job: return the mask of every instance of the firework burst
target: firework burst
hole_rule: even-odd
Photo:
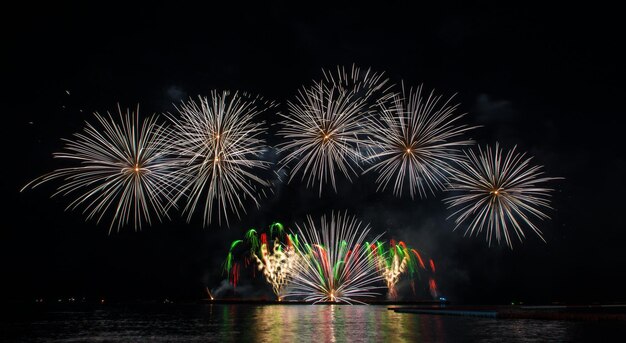
[[[373,113],[375,102],[382,101],[390,96],[389,88],[385,88],[387,81],[382,75],[368,70],[364,72],[354,66],[349,74],[342,68],[338,68],[336,74],[324,72],[325,78],[308,88],[302,88],[294,101],[288,102],[288,114],[281,114],[283,120],[278,134],[288,141],[279,145],[279,150],[286,155],[280,160],[281,168],[291,166],[289,182],[298,174],[302,174],[302,181],[306,180],[307,187],[318,185],[320,196],[324,184],[330,183],[336,192],[335,174],[339,172],[350,181],[361,169],[362,155],[361,150],[368,132],[366,124],[367,118]]]
[[[197,101],[191,100],[177,107],[180,117],[169,116],[174,128],[173,150],[181,161],[178,175],[182,188],[178,198],[185,198],[186,202],[183,211],[187,213],[187,220],[190,220],[194,212],[199,208],[203,208],[203,222],[205,226],[212,222],[213,215],[217,214],[219,226],[224,219],[228,225],[228,214],[234,212],[240,218],[242,210],[245,214],[245,200],[250,199],[259,207],[259,198],[266,187],[270,186],[270,182],[260,176],[272,164],[263,158],[268,149],[262,137],[266,130],[263,122],[256,122],[258,115],[274,106],[273,104],[242,94],[225,91],[221,92],[213,91],[210,97],[199,97]]]
[[[173,159],[167,157],[169,143],[164,127],[158,124],[156,115],[140,122],[138,112],[131,112],[127,109],[124,114],[118,105],[119,120],[115,120],[109,112],[106,117],[94,112],[98,125],[93,125],[87,122],[83,132],[74,134],[74,139],[65,139],[65,152],[55,153],[53,157],[73,162],[75,166],[56,170],[32,181],[23,188],[35,187],[51,180],[60,179],[64,182],[53,195],[73,195],[77,197],[67,206],[68,210],[83,207],[88,220],[95,217],[99,223],[108,212],[112,215],[109,233],[115,225],[118,230],[132,221],[135,229],[140,229],[144,221],[150,224],[154,215],[160,220],[167,215],[167,210],[172,203],[176,185],[172,178],[174,167]]]
[[[530,220],[534,217],[542,220],[549,218],[541,209],[550,208],[549,196],[553,189],[541,187],[543,183],[561,178],[553,177],[544,177],[542,167],[529,165],[532,158],[525,158],[525,154],[516,153],[515,147],[503,156],[503,151],[496,142],[495,149],[491,150],[489,146],[484,150],[479,147],[478,155],[471,150],[465,153],[469,161],[461,163],[458,171],[454,173],[450,180],[450,190],[461,193],[445,199],[450,208],[459,208],[448,218],[455,217],[456,225],[455,229],[465,222],[469,222],[465,232],[471,235],[486,231],[486,239],[490,246],[494,236],[499,244],[503,236],[507,245],[512,249],[511,230],[521,242],[525,236],[524,227],[528,227],[545,242],[542,231]]]
[[[369,231],[369,226],[364,225],[354,217],[350,217],[346,214],[339,213],[330,215],[330,221],[323,215],[318,226],[309,215],[308,222],[301,226],[297,226],[299,234],[299,243],[293,245],[300,257],[296,260],[295,273],[284,297],[303,297],[305,301],[318,302],[331,302],[362,303],[359,298],[377,296],[375,290],[380,287],[375,285],[383,279],[377,272],[375,259],[368,245],[364,240]]]
[[[407,183],[409,193],[412,199],[417,193],[422,199],[429,192],[434,194],[435,190],[443,190],[451,172],[450,162],[459,162],[463,156],[456,148],[465,145],[472,144],[472,140],[464,140],[459,137],[467,131],[474,128],[463,125],[458,125],[457,121],[465,115],[456,115],[457,105],[450,105],[452,98],[442,101],[442,96],[435,96],[433,91],[426,96],[422,94],[422,85],[414,91],[410,89],[407,96],[403,88],[403,93],[394,96],[393,101],[380,103],[381,111],[380,117],[370,117],[369,121],[371,133],[369,142],[370,148],[366,160],[372,164],[364,173],[374,170],[379,174],[376,180],[379,190],[384,190],[392,183],[395,196],[401,196]]]

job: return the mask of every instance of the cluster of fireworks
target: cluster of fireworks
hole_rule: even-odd
[[[382,74],[354,67],[325,73],[324,77],[310,86],[302,87],[293,101],[287,102],[287,112],[280,113],[276,104],[244,93],[212,91],[208,97],[191,99],[176,106],[176,114],[165,114],[166,122],[161,123],[156,116],[140,120],[138,113],[118,108],[119,116],[94,114],[98,125],[87,123],[84,131],[67,140],[64,151],[53,156],[72,164],[31,181],[23,188],[34,187],[53,180],[62,181],[55,194],[74,196],[68,208],[82,208],[88,219],[111,218],[110,230],[132,224],[137,230],[143,224],[169,217],[170,209],[180,209],[188,220],[200,212],[205,226],[213,223],[229,225],[229,216],[241,217],[251,203],[258,207],[273,187],[272,172],[286,171],[288,183],[299,177],[309,187],[317,187],[320,196],[326,184],[337,190],[336,176],[351,180],[364,173],[377,173],[378,190],[392,189],[395,196],[425,197],[443,190],[453,192],[445,201],[453,211],[457,227],[467,223],[466,233],[477,235],[485,230],[487,242],[503,240],[512,248],[512,234],[523,240],[526,227],[542,238],[542,233],[532,220],[548,218],[543,210],[550,208],[549,196],[552,190],[543,185],[556,178],[544,177],[541,166],[533,166],[525,155],[495,147],[461,150],[474,142],[463,136],[475,128],[460,124],[462,117],[453,101],[420,88],[397,91]],[[269,158],[274,153],[266,141],[267,125],[260,118],[263,113],[276,114],[281,118],[278,135],[282,140],[275,148],[281,157],[275,167]],[[281,252],[267,248],[256,257],[264,263],[283,263],[269,258]],[[325,255],[312,245],[323,243],[309,236],[312,241],[310,255]],[[303,267],[317,265],[303,258],[297,262]],[[409,268],[410,262],[399,257],[399,267]],[[330,289],[335,281],[334,271],[327,275]],[[333,256],[328,262],[337,263],[340,256]],[[352,255],[357,253],[352,246],[349,250]],[[309,249],[304,245],[293,249]],[[305,224],[302,235],[307,236]]]
[[[264,232],[259,235],[255,229],[250,229],[242,240],[236,240],[232,243],[224,265],[231,284],[236,287],[242,265],[262,272],[266,282],[270,285],[278,300],[289,299],[300,299],[312,303],[327,302],[363,303],[364,299],[381,295],[381,289],[387,288],[387,294],[390,299],[397,299],[396,285],[402,277],[408,277],[415,293],[415,278],[421,278],[420,271],[429,275],[428,285],[432,296],[437,298],[437,288],[434,276],[435,268],[434,261],[430,259],[427,267],[421,253],[402,242],[391,241],[387,243],[381,240],[380,234],[370,242],[364,241],[370,230],[369,225],[363,225],[356,217],[340,213],[332,213],[329,218],[323,215],[318,222],[309,216],[306,222],[301,225],[296,224],[296,229],[291,232],[284,232],[283,224],[273,223],[270,227],[270,233]],[[237,251],[243,256],[235,257]]]

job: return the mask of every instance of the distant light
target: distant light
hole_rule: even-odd
[[[69,90],[66,90],[64,91],[68,94],[66,95],[70,95],[70,91]]]

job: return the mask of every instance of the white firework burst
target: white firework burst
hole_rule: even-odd
[[[336,192],[336,173],[340,172],[350,181],[361,169],[360,165],[363,157],[361,151],[368,132],[366,124],[368,116],[372,114],[376,103],[390,97],[389,88],[385,88],[387,81],[382,75],[368,70],[364,72],[354,66],[349,74],[342,68],[338,68],[336,74],[324,72],[325,78],[310,87],[301,89],[293,102],[288,102],[288,114],[280,114],[283,119],[278,134],[288,140],[278,146],[281,153],[287,153],[280,161],[281,169],[290,166],[289,183],[297,174],[302,173],[302,180],[306,180],[307,187],[318,184],[320,197],[324,184],[329,182]]]
[[[333,302],[362,303],[361,298],[380,295],[375,290],[383,287],[376,285],[383,280],[377,269],[377,260],[365,239],[370,229],[368,225],[364,225],[354,217],[339,213],[330,215],[330,221],[323,215],[318,225],[313,221],[312,217],[308,216],[308,222],[298,227],[299,243],[294,245],[298,258],[294,260],[293,275],[290,283],[287,288],[285,297],[303,297],[305,301],[318,302]]]
[[[521,242],[525,236],[524,227],[528,227],[545,242],[542,232],[531,220],[533,217],[542,220],[550,217],[541,210],[545,208],[551,209],[549,198],[553,189],[541,187],[546,182],[562,178],[556,177],[545,177],[541,166],[532,166],[530,162],[532,158],[525,158],[525,154],[516,153],[515,147],[504,155],[497,142],[493,151],[488,145],[484,151],[480,147],[477,155],[471,149],[465,153],[469,161],[461,163],[459,168],[450,179],[450,190],[461,193],[443,200],[452,208],[459,208],[447,218],[456,217],[456,230],[462,223],[469,222],[464,234],[477,235],[486,229],[486,239],[490,245],[494,236],[499,244],[503,236],[507,245],[512,248],[511,231],[515,234]]]
[[[401,196],[404,188],[408,183],[408,190],[412,200],[417,193],[422,198],[435,191],[444,189],[452,169],[450,163],[462,161],[464,156],[457,150],[460,146],[472,144],[472,140],[466,140],[461,137],[465,132],[474,128],[456,123],[465,115],[456,113],[458,105],[450,105],[452,98],[442,101],[442,96],[436,96],[432,91],[427,95],[422,93],[422,85],[415,90],[409,90],[407,98],[404,86],[402,93],[394,96],[393,101],[380,103],[381,112],[379,117],[370,117],[369,122],[370,131],[369,152],[366,160],[372,164],[365,172],[374,171],[378,173],[376,181],[379,191],[385,189],[392,183],[394,195]]]
[[[263,121],[258,121],[258,116],[274,106],[258,97],[251,97],[245,94],[212,91],[210,97],[199,97],[197,101],[190,100],[177,107],[179,117],[169,116],[174,128],[173,151],[181,161],[178,176],[182,190],[179,197],[186,200],[183,210],[189,221],[197,208],[202,208],[204,225],[211,224],[213,215],[217,214],[219,226],[224,219],[228,225],[228,213],[233,213],[240,217],[242,210],[245,214],[246,199],[250,199],[258,208],[261,192],[271,184],[261,176],[272,164],[264,158],[268,149],[262,136],[267,132]]]
[[[174,162],[168,155],[169,142],[163,126],[158,124],[156,115],[140,122],[138,112],[131,112],[127,109],[125,115],[118,105],[119,120],[115,120],[109,112],[106,117],[94,112],[98,125],[95,126],[87,122],[83,133],[74,133],[74,139],[64,139],[65,143],[64,152],[55,153],[54,157],[74,163],[73,167],[57,169],[32,181],[23,188],[34,187],[55,179],[60,179],[64,182],[53,195],[73,195],[77,197],[67,206],[68,210],[83,206],[88,219],[96,218],[99,223],[108,212],[112,214],[109,233],[115,225],[118,230],[132,220],[135,229],[140,229],[143,221],[151,225],[151,217],[155,216],[160,220],[167,215],[167,209],[171,206],[176,185],[173,181]]]

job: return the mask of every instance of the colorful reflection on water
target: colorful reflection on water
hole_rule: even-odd
[[[59,342],[94,341],[121,342],[138,341],[161,342],[401,342],[465,342],[470,341],[493,342],[525,342],[566,341],[571,342],[604,341],[610,337],[626,337],[626,327],[623,322],[548,321],[534,320],[496,319],[396,313],[385,306],[371,305],[268,305],[218,304],[200,305],[155,304],[151,305],[111,305],[86,307],[70,306],[41,306],[6,309],[0,324],[0,342],[54,341]]]
[[[239,313],[242,309],[240,305],[213,305],[220,308],[222,313],[229,311],[231,318],[221,318],[220,323],[233,323],[233,320],[241,322],[248,330],[240,328],[241,339],[252,339],[262,342],[278,342],[307,341],[330,342],[355,341],[419,341],[423,338],[428,341],[442,341],[445,336],[439,317],[433,316],[419,316],[396,313],[382,306],[340,305],[277,305],[251,306],[245,309],[246,314]],[[232,326],[223,326],[226,331],[232,330]]]

